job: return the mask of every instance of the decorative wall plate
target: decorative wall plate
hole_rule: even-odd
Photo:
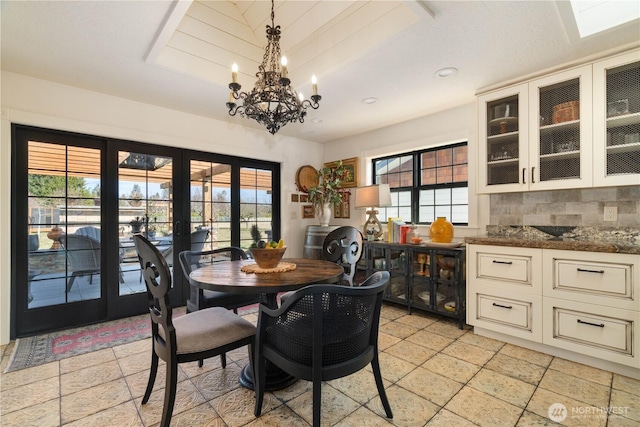
[[[312,166],[308,165],[304,165],[299,168],[296,173],[295,181],[298,191],[302,192],[307,193],[309,192],[309,188],[317,186],[318,184],[317,170]]]

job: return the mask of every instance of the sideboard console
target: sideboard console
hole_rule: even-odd
[[[366,241],[364,245],[364,254],[367,276],[379,270],[389,271],[391,276],[390,283],[385,293],[385,300],[405,305],[410,313],[414,308],[457,319],[460,329],[464,328],[466,317],[466,248],[453,245],[416,245]]]

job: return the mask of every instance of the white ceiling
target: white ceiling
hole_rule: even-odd
[[[288,58],[289,77],[297,91],[310,95],[310,75],[316,73],[322,102],[319,109],[310,111],[304,124],[288,124],[278,133],[320,142],[325,142],[383,127],[473,101],[476,90],[596,54],[640,44],[640,23],[636,20],[621,27],[580,40],[573,24],[566,28],[562,16],[568,4],[551,1],[424,1],[406,0],[384,1],[328,1],[276,0],[275,23],[282,26],[281,48]],[[226,107],[231,64],[236,61],[240,67],[239,80],[245,90],[251,88],[266,45],[265,25],[270,22],[270,1],[21,1],[3,0],[0,5],[1,20],[1,65],[4,70],[252,127],[255,123],[239,116],[229,117]],[[445,79],[435,77],[436,70],[455,66],[460,72]],[[362,104],[362,98],[379,98],[375,105]]]

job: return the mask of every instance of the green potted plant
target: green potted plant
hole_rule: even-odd
[[[328,226],[334,205],[341,205],[343,196],[342,182],[347,178],[348,170],[344,168],[340,160],[335,167],[324,167],[319,169],[317,173],[318,185],[309,188],[309,201],[313,206],[320,220],[320,226]]]

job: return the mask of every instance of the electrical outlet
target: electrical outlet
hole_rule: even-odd
[[[604,207],[604,221],[617,221],[617,207]]]

